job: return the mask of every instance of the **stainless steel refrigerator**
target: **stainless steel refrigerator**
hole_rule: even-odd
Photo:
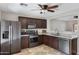
[[[1,28],[1,31],[0,29],[1,34],[0,38],[1,36],[0,41],[1,39],[0,46],[0,54],[4,55],[11,54],[15,53],[20,52],[21,48],[21,44],[20,33],[20,23],[17,21],[8,21],[5,20],[1,21],[1,26],[0,24]]]

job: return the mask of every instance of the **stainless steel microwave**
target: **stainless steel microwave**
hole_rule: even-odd
[[[35,29],[36,28],[36,24],[29,24],[28,27],[28,29]]]

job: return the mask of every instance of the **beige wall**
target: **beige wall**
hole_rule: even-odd
[[[0,11],[0,20],[9,20],[14,21],[18,21],[18,15],[17,14],[9,13],[4,12]]]
[[[55,29],[58,29],[60,32],[65,31],[65,22],[60,20],[46,20],[48,21],[47,24],[47,30],[50,31],[55,31]]]
[[[74,26],[76,23],[77,25],[77,20],[73,20],[69,21],[66,21],[66,31],[72,31],[73,32],[75,27]]]
[[[16,14],[9,13],[3,12],[1,13],[2,17],[0,17],[4,20],[9,20],[14,21],[18,21],[18,15]]]

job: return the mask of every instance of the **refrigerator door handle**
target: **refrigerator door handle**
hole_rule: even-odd
[[[9,44],[11,44],[10,40],[11,36],[10,38],[11,32],[10,34],[11,30],[11,27],[9,25]]]
[[[10,50],[10,55],[12,51],[12,26],[10,24],[9,29],[9,38]]]
[[[11,45],[12,43],[12,26],[10,24],[9,28],[10,27],[9,33],[10,33],[9,37],[10,39],[9,40]]]

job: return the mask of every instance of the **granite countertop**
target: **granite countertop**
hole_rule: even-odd
[[[38,33],[38,35],[46,35],[53,36],[66,39],[67,40],[71,40],[75,38],[78,38],[78,35],[73,35],[65,34],[67,35],[63,34],[60,34],[58,35],[54,33],[47,33],[49,32],[45,33],[40,33],[42,32]],[[24,36],[30,36],[26,34],[27,35],[21,35],[21,37]]]
[[[53,36],[61,38],[65,38],[66,40],[75,39],[73,38],[78,38],[78,36],[76,35],[67,35],[59,34],[59,35],[51,33],[39,33],[39,35],[46,35]]]

